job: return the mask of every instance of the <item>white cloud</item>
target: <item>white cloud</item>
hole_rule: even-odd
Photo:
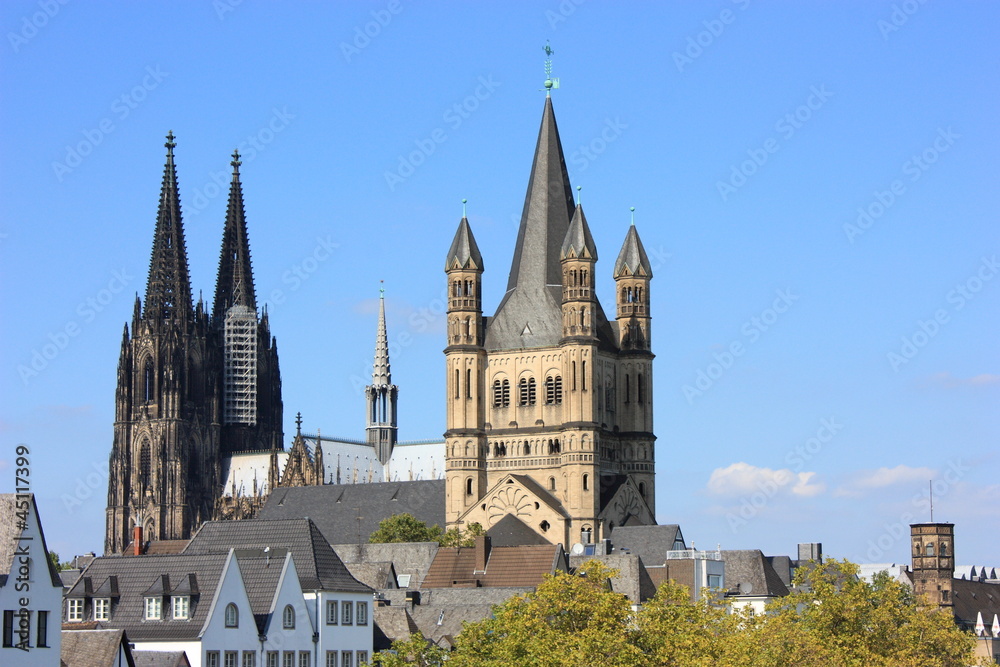
[[[930,376],[930,382],[948,389],[962,387],[982,387],[996,384],[1000,384],[1000,375],[985,373],[967,378],[954,377],[950,372],[943,372]]]
[[[863,472],[853,483],[857,486],[863,488],[880,488],[896,484],[918,481],[925,481],[933,478],[936,474],[936,470],[925,467],[912,467],[902,464],[893,468],[881,467],[876,470]]]
[[[812,497],[825,491],[826,485],[821,482],[813,482],[816,472],[794,472],[788,468],[775,470],[764,467],[759,467],[743,462],[737,462],[725,468],[717,468],[711,474],[707,487],[712,494],[723,496],[738,496],[762,492],[770,497],[780,492],[787,492],[800,497]]]

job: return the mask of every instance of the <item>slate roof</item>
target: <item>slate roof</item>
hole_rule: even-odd
[[[475,587],[536,587],[542,582],[544,575],[566,569],[565,556],[560,545],[548,544],[544,545],[496,546],[490,548],[485,572],[476,573],[476,547],[440,548],[420,588]]]
[[[786,595],[790,592],[761,550],[722,550],[725,586],[730,591],[729,595],[739,597],[774,597]]]
[[[18,527],[17,508],[17,494],[0,494],[0,587],[5,586],[11,569],[20,536],[25,531]],[[47,554],[47,548],[34,494],[21,494],[27,497],[31,510],[38,522],[41,540],[41,544],[31,550],[36,558],[38,551]],[[56,569],[46,556],[43,559],[48,569],[50,580],[53,587],[62,587],[63,583]]]
[[[207,553],[171,555],[128,557],[113,556],[96,558],[88,567],[66,597],[84,597],[87,593],[100,589],[111,576],[116,576],[120,596],[117,602],[113,601],[111,620],[102,623],[102,627],[114,629],[127,629],[131,641],[160,641],[196,639],[208,616],[212,598],[219,582],[228,553]],[[200,595],[192,598],[190,608],[191,616],[189,620],[173,620],[168,610],[164,608],[163,621],[144,622],[144,592],[162,581],[165,574],[170,588],[183,583],[191,573],[196,574]],[[74,624],[67,624],[63,627],[81,627]]]
[[[123,643],[128,644],[128,640],[123,629],[102,629],[63,632],[61,636],[60,655],[62,667],[126,667],[125,663],[120,665],[117,658]],[[133,660],[134,656],[126,649],[125,655],[128,667],[139,667]]]
[[[276,593],[288,550],[281,548],[272,548],[265,554],[262,549],[244,549],[235,551],[236,557],[257,627],[260,633],[265,634],[271,621],[271,606]],[[276,610],[279,615],[282,610]]]
[[[576,258],[585,257],[597,261],[598,257],[597,249],[585,217],[582,207],[579,203],[576,207],[565,238],[561,247],[560,254],[561,258],[572,257]]]
[[[325,485],[274,489],[259,514],[259,519],[288,519],[309,517],[314,521],[330,544],[357,544],[359,540],[359,524],[357,518],[360,512],[360,541],[367,542],[369,535],[377,529],[380,521],[395,514],[408,513],[430,525],[445,526],[445,480],[435,480],[357,484]]]
[[[133,651],[132,655],[135,663],[135,667],[190,667],[190,663],[184,651]]]
[[[613,529],[610,539],[616,552],[626,549],[631,553],[638,555],[647,566],[656,566],[664,564],[666,560],[666,552],[674,549],[675,542],[679,539],[683,542],[683,538],[679,525],[673,524],[652,526],[617,526]]]
[[[396,574],[392,562],[381,562],[351,563],[345,562],[346,567],[357,580],[373,589],[382,589],[397,588]]]
[[[562,320],[561,299],[562,285],[560,253],[575,206],[551,99],[546,98],[506,292],[494,315],[487,323],[485,346],[488,350],[500,350],[555,346],[562,337]],[[595,321],[599,342],[603,348],[617,349],[612,330],[598,301]]]
[[[369,588],[359,582],[353,577],[314,523],[307,519],[270,520],[258,519],[239,521],[216,521],[206,522],[191,539],[183,554],[205,554],[225,552],[230,548],[242,549],[287,548],[292,554],[303,592],[318,589],[342,592],[370,592]]]
[[[496,547],[505,546],[530,545],[546,545],[551,543],[514,515],[509,513],[486,531],[491,540],[492,545]]]
[[[391,562],[396,575],[410,575],[409,589],[419,588],[439,549],[437,542],[417,542],[419,543],[351,544],[334,545],[334,549],[346,564],[357,564]]]
[[[652,278],[652,270],[647,255],[633,223],[629,229],[622,247],[615,264],[613,275],[615,279],[624,276],[632,276],[638,274],[645,277]]]
[[[571,568],[575,571],[588,561],[597,560],[618,571],[620,575],[611,579],[612,590],[626,596],[633,604],[639,604],[653,597],[657,588],[646,569],[640,557],[634,554],[612,554],[596,556],[570,556],[569,560]]]
[[[467,219],[464,215],[460,222],[446,259],[446,270],[457,268],[468,268],[484,270],[483,260]]]
[[[410,635],[417,631],[418,627],[405,606],[377,605],[373,612],[374,627],[373,636],[373,650],[378,651],[388,649],[393,641],[408,639]]]
[[[1000,615],[1000,584],[989,583],[952,578],[953,611],[956,621],[967,630],[974,630],[978,613],[982,613],[983,620],[988,632],[993,620],[994,615]]]

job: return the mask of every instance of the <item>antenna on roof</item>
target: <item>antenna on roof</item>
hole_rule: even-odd
[[[934,522],[933,513],[933,487],[932,480],[929,480],[929,486],[930,508],[930,522],[932,523]]]

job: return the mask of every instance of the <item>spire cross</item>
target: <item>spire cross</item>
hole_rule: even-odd
[[[238,150],[234,150],[232,157],[233,159],[230,164],[234,169],[234,175],[239,175],[239,168],[242,164]]]
[[[468,200],[464,198],[462,199],[463,209],[463,216],[461,217],[465,218],[467,217],[466,212],[467,212],[466,205]]]
[[[301,435],[301,429],[302,419],[301,412],[298,412],[296,418],[297,435]]]
[[[164,145],[168,150],[168,157],[173,157],[173,148],[177,145],[174,141],[175,137],[171,129],[166,136],[167,141]]]

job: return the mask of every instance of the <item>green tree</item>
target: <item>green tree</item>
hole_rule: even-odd
[[[395,640],[388,651],[381,651],[373,655],[372,660],[374,665],[381,667],[409,667],[415,665],[419,667],[439,667],[444,664],[448,656],[448,651],[425,639],[418,630],[406,640]]]
[[[425,522],[419,520],[407,513],[402,513],[391,516],[381,521],[377,530],[370,535],[369,542],[374,543],[432,542],[438,542],[442,536],[442,529],[435,524],[429,528]]]
[[[630,602],[626,597],[611,590],[607,580],[619,573],[592,559],[580,567],[581,576],[561,572],[547,576],[535,592],[513,598],[494,608],[492,617],[476,623],[466,624],[459,638],[457,649],[448,660],[449,667],[529,665],[543,667],[575,667],[592,664],[627,667],[642,665],[643,656],[634,641],[635,630]]]
[[[484,536],[486,532],[479,523],[471,523],[468,528],[464,533],[457,528],[448,529],[442,536],[439,542],[440,547],[474,547],[476,537]]]
[[[49,559],[57,571],[61,571],[69,568],[73,565],[69,562],[60,562],[60,558],[58,554],[53,551],[49,551],[48,554]]]

